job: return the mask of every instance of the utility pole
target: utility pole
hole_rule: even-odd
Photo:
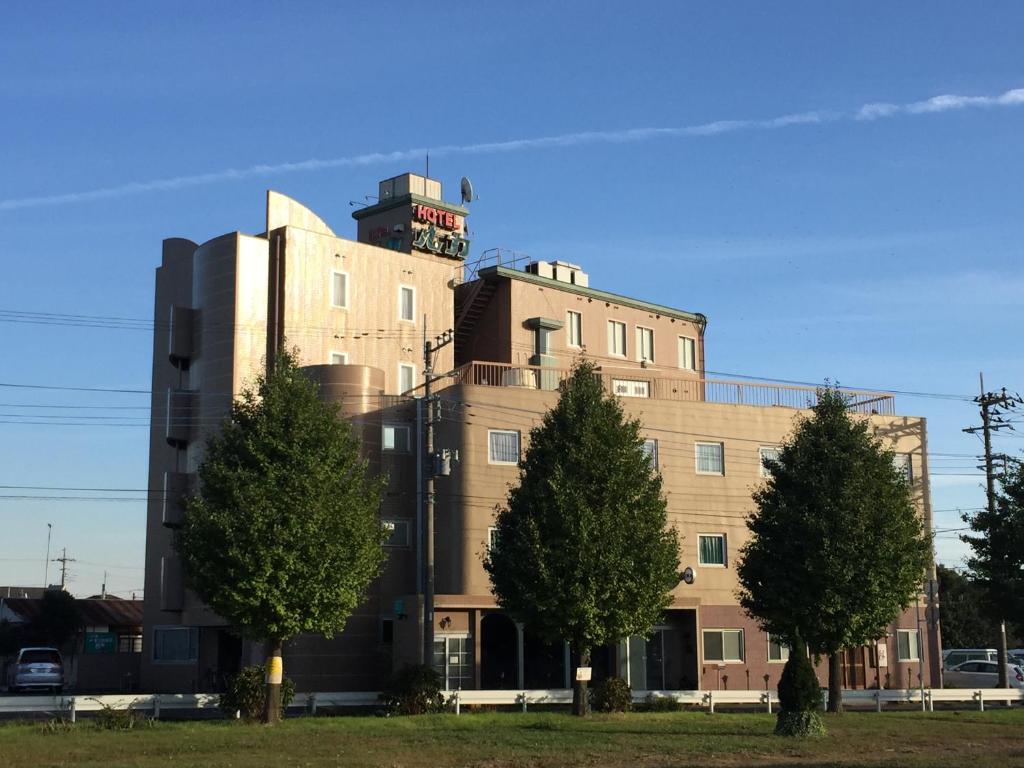
[[[52,560],[55,562],[61,562],[61,589],[64,590],[66,585],[67,568],[67,564],[76,561],[74,558],[67,557],[66,551],[66,547],[62,549],[62,556]]]
[[[50,560],[50,549],[52,533],[52,523],[47,523],[48,532],[47,541],[47,546],[45,563],[44,574],[44,581],[43,586],[44,590],[49,587],[48,578],[48,567]]]
[[[426,488],[423,496],[425,508],[425,525],[423,633],[423,664],[431,665],[433,656],[434,634],[434,505],[434,479],[438,474],[447,475],[450,471],[449,452],[434,453],[434,428],[437,417],[437,396],[432,394],[432,384],[434,380],[433,365],[434,353],[454,341],[454,331],[450,329],[431,340],[424,338],[424,397],[425,421],[424,472]],[[424,317],[424,334],[426,334],[426,317]]]
[[[996,505],[994,459],[991,441],[991,433],[996,430],[1007,428],[1013,429],[1010,422],[1002,418],[1001,408],[1013,408],[1024,401],[1018,396],[1008,395],[1005,387],[998,393],[986,392],[984,388],[983,374],[979,374],[980,394],[974,400],[980,407],[982,426],[965,428],[964,432],[975,434],[979,431],[983,432],[984,454],[984,468],[986,481],[987,511],[990,524],[994,523],[996,518]],[[1000,617],[1000,636],[997,660],[998,670],[998,688],[1009,688],[1009,683],[1006,666],[1008,657],[1005,627],[1005,618]],[[985,531],[986,536],[991,537],[992,531]]]

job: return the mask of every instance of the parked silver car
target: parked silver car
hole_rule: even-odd
[[[31,647],[21,649],[8,668],[7,675],[8,690],[12,692],[47,689],[59,693],[63,690],[64,674],[61,654],[57,649],[45,647]]]
[[[945,683],[947,687],[962,688],[995,688],[998,684],[998,661],[973,660],[964,662],[948,670],[944,674]],[[1010,686],[1018,689],[1024,689],[1024,671],[1021,666],[1014,664],[1006,664],[1007,675]]]

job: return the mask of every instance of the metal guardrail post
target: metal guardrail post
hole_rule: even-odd
[[[69,722],[75,723],[77,718],[76,713],[76,700],[74,696],[69,699]]]
[[[160,694],[154,694],[153,699],[153,719],[159,719],[161,715],[161,709]]]
[[[876,712],[881,713],[882,711],[882,704],[881,691],[879,688],[875,693],[874,697],[876,706]]]
[[[307,703],[308,710],[311,715],[316,715],[317,711],[317,702],[315,693],[308,694]]]
[[[978,690],[975,694],[979,704],[979,711],[984,712],[984,695],[982,690]]]
[[[707,695],[708,707],[709,714],[714,714],[715,710],[714,697],[714,691],[709,691]]]
[[[521,711],[525,714],[528,710],[527,699],[527,695],[525,691],[520,693],[521,707]]]
[[[763,696],[766,703],[767,713],[772,715],[772,706],[771,695],[770,691],[766,691]]]
[[[459,690],[456,690],[454,696],[454,711],[456,716],[460,715],[461,706],[460,705],[460,694]]]

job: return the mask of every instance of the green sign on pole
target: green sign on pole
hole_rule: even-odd
[[[103,633],[87,632],[85,635],[84,652],[88,654],[98,654],[115,653],[117,645],[117,634],[112,632]]]

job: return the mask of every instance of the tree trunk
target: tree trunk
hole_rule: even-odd
[[[829,655],[829,673],[828,702],[827,711],[836,714],[843,714],[842,695],[842,651],[837,651]]]
[[[575,670],[569,670],[573,677],[573,697],[572,714],[578,716],[587,716],[590,710],[588,692],[588,684],[586,680],[575,680]],[[589,648],[582,648],[582,643],[576,643],[574,648],[578,651],[579,667],[590,667],[591,657],[591,653]]]
[[[268,651],[266,663],[266,685],[265,706],[263,716],[264,723],[268,725],[274,725],[280,722],[282,713],[281,700],[281,685],[283,677],[282,641],[278,639],[268,641]]]

